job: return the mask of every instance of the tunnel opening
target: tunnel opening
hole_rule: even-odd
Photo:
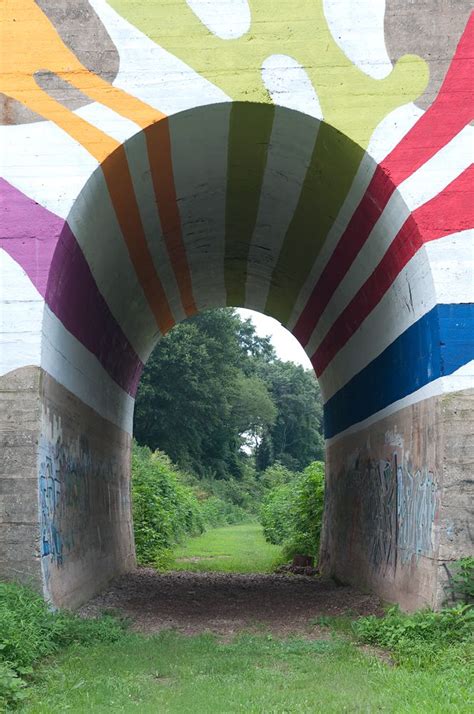
[[[422,591],[433,592],[436,576],[429,564],[435,551],[434,520],[437,496],[430,464],[440,462],[437,440],[413,438],[414,422],[418,433],[436,430],[431,406],[402,401],[441,375],[440,317],[429,262],[412,209],[397,190],[392,175],[356,143],[326,123],[295,111],[269,105],[236,102],[199,107],[152,124],[114,151],[91,176],[75,202],[56,245],[48,277],[43,318],[40,435],[38,463],[41,566],[45,595],[57,604],[75,606],[94,593],[113,576],[134,566],[134,553],[130,511],[129,466],[134,398],[142,368],[158,339],[186,317],[216,306],[246,307],[274,317],[297,337],[314,365],[324,399],[327,446],[327,502],[321,561],[327,571],[347,581],[355,580],[398,598],[404,588],[413,602]],[[452,372],[462,364],[462,355],[449,366]],[[414,512],[424,513],[421,531]],[[412,587],[405,583],[416,572]]]

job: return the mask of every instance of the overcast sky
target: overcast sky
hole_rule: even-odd
[[[261,336],[270,336],[272,343],[279,358],[284,361],[292,361],[303,366],[307,369],[312,369],[312,366],[306,354],[294,336],[276,320],[263,314],[242,308],[237,310],[243,319],[250,318],[254,324],[257,334]]]

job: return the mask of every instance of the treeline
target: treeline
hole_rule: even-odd
[[[300,471],[313,461],[323,459],[322,407],[318,383],[312,372],[292,363],[278,360],[269,339],[258,336],[251,321],[241,319],[235,310],[227,308],[207,311],[178,325],[158,343],[145,368],[137,395],[134,430],[137,441],[153,450],[161,449],[182,469],[208,479],[242,479],[250,467],[261,473],[276,461],[293,471]]]

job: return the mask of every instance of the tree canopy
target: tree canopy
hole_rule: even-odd
[[[251,320],[242,320],[236,311],[229,307],[204,312],[179,324],[159,341],[144,370],[137,395],[134,430],[138,443],[163,450],[181,467],[202,476],[213,476],[217,478],[240,477],[245,459],[249,459],[249,450],[254,457],[257,468],[262,471],[276,460],[293,469],[305,468],[312,460],[323,458],[322,409],[318,384],[313,373],[291,363],[278,360],[269,338],[258,336]]]

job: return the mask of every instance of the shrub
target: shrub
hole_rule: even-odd
[[[192,489],[180,482],[180,473],[164,453],[157,451],[152,453],[148,447],[141,447],[135,444],[132,453],[132,496],[135,542],[138,563],[163,567],[166,560],[166,552],[186,536],[200,534],[204,529],[204,523],[198,499]]]
[[[115,618],[108,616],[95,620],[85,620],[68,612],[53,612],[42,597],[27,587],[12,583],[0,583],[0,705],[4,707],[16,705],[25,695],[25,678],[32,673],[32,666],[40,659],[74,643],[86,644],[99,641],[112,642],[118,640],[123,632],[123,625]]]
[[[354,633],[361,642],[385,647],[391,650],[396,661],[413,669],[438,667],[443,660],[445,665],[458,661],[461,665],[469,655],[469,648],[464,645],[472,642],[474,619],[474,610],[469,606],[453,607],[436,612],[429,610],[420,611],[411,614],[401,613],[397,607],[390,608],[384,618],[372,616],[357,619],[352,625]]]
[[[200,508],[201,516],[206,526],[212,528],[240,523],[249,519],[249,514],[242,508],[230,502],[214,496],[210,496],[200,501]]]
[[[462,602],[466,604],[470,604],[474,603],[474,557],[464,557],[454,562],[451,569],[449,588],[452,599],[456,602]]]
[[[291,557],[298,553],[317,556],[319,550],[320,536],[324,503],[324,464],[320,462],[314,462],[306,468],[302,474],[297,474],[293,481],[279,485],[271,489],[263,500],[261,512],[261,519],[265,537],[271,543],[283,545],[286,557]]]

